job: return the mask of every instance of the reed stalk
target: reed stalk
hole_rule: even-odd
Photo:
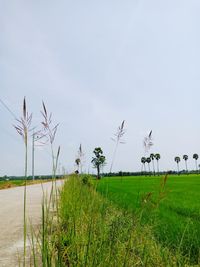
[[[125,143],[122,139],[125,133],[124,124],[125,124],[125,120],[123,120],[121,124],[117,129],[117,131],[114,135],[114,136],[115,137],[110,139],[113,140],[115,142],[115,146],[112,159],[110,168],[110,172],[111,174],[112,170],[116,156],[117,151],[119,144],[123,144]]]
[[[29,115],[29,114],[27,110],[26,100],[24,96],[23,104],[22,117],[21,117],[18,119],[16,119],[17,123],[17,125],[14,125],[14,127],[18,133],[22,138],[24,143],[25,150],[24,167],[24,176],[25,180],[24,193],[24,198],[23,217],[23,230],[24,246],[23,262],[23,266],[25,266],[26,258],[26,245],[27,231],[26,212],[26,200],[27,188],[26,190],[27,182],[28,162],[28,142],[29,132],[31,131],[30,127],[31,127],[32,118],[32,114]]]

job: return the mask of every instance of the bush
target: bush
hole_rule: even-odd
[[[82,183],[85,185],[89,185],[90,187],[91,183],[91,177],[92,176],[88,175],[85,174],[81,176]]]

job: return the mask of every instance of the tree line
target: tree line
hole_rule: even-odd
[[[151,153],[149,157],[142,157],[141,159],[142,167],[141,172],[146,172],[146,163],[148,167],[148,172],[151,172],[151,168],[150,165],[152,162],[152,168],[154,175],[157,171],[158,174],[160,172],[159,169],[159,161],[161,158],[160,154],[158,153],[155,154]],[[195,166],[197,172],[198,170],[198,166],[200,169],[200,165],[198,165],[198,161],[199,155],[195,153],[192,157],[195,161]],[[189,156],[185,154],[182,157],[185,163],[185,169],[187,173],[188,171],[188,162]],[[177,171],[180,172],[180,168],[179,163],[180,165],[181,158],[180,156],[176,156],[174,159],[177,165]],[[157,164],[157,170],[155,168],[155,160]]]

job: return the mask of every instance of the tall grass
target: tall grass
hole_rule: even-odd
[[[51,149],[52,167],[52,187],[50,195],[50,203],[51,201],[51,197],[53,197],[55,191],[55,196],[57,200],[58,195],[57,197],[56,177],[56,174],[58,166],[58,162],[60,154],[60,145],[58,148],[56,154],[54,147],[54,143],[58,127],[59,124],[53,124],[52,117],[52,113],[48,113],[47,109],[43,101],[42,104],[43,109],[41,112],[43,119],[42,123],[45,136],[47,137],[50,144]],[[57,204],[59,202],[56,200],[55,203],[58,210]],[[52,203],[54,204],[54,200]]]
[[[36,262],[42,263],[44,262],[43,266],[52,266],[49,261],[47,256],[46,250],[51,251],[48,246],[48,243],[46,242],[47,236],[47,232],[52,238],[52,233],[48,230],[51,229],[51,223],[54,218],[59,219],[59,215],[58,217],[52,217],[51,207],[54,211],[54,206],[51,205],[56,205],[56,214],[58,214],[58,190],[56,186],[56,173],[58,165],[58,161],[60,153],[60,145],[58,148],[57,153],[55,153],[54,148],[54,142],[58,126],[59,124],[53,125],[52,120],[52,114],[47,112],[46,106],[43,101],[42,105],[43,107],[43,111],[41,111],[43,117],[42,126],[43,124],[43,129],[33,134],[33,141],[35,138],[35,134],[37,134],[36,140],[41,140],[44,136],[50,142],[52,159],[52,187],[49,199],[43,192],[42,215],[42,238],[40,241],[40,235],[37,234],[30,223],[30,243],[32,248],[32,252],[33,262],[34,266],[38,266]],[[23,237],[24,241],[23,248],[23,266],[25,266],[28,260],[27,247],[27,238],[29,238],[27,228],[28,230],[27,213],[26,192],[27,190],[26,185],[27,187],[28,159],[28,149],[29,133],[31,130],[32,114],[29,115],[27,109],[26,100],[24,96],[23,105],[22,116],[17,120],[17,124],[14,126],[18,133],[23,139],[25,149],[24,172],[24,198],[23,221]],[[42,260],[37,260],[39,254],[43,255],[42,256]],[[45,264],[44,258],[47,260]],[[29,262],[32,262],[31,258]],[[40,248],[38,251],[38,247]]]
[[[26,100],[24,96],[23,105],[22,116],[18,119],[17,120],[17,125],[14,125],[15,128],[20,136],[22,136],[24,144],[25,151],[24,164],[24,175],[25,179],[24,194],[24,203],[23,220],[24,228],[23,226],[24,232],[23,231],[24,238],[24,254],[23,266],[25,266],[26,250],[26,241],[27,231],[26,212],[26,190],[27,176],[28,156],[28,141],[31,123],[32,121],[32,114],[29,115],[28,111],[27,110]]]
[[[85,176],[69,176],[59,194],[59,199],[55,200],[59,202],[59,210],[50,210],[46,208],[49,205],[43,201],[42,210],[42,224],[38,239],[38,251],[31,254],[38,255],[33,262],[33,266],[54,266],[58,267],[67,266],[89,266],[100,266],[104,267],[111,266],[186,266],[187,260],[178,253],[172,254],[167,247],[162,247],[154,238],[151,227],[146,225],[141,224],[141,213],[145,212],[148,213],[150,203],[148,195],[144,200],[145,204],[137,215],[120,208],[99,194],[91,183],[89,178]],[[165,186],[164,181],[160,194],[161,196]]]
[[[117,131],[114,135],[114,136],[115,137],[110,139],[113,140],[115,142],[115,146],[112,159],[110,169],[110,174],[112,171],[113,166],[115,159],[116,155],[119,144],[123,144],[125,143],[122,139],[125,133],[126,132],[124,128],[125,120],[123,120],[121,124],[117,129]]]
[[[60,151],[60,147],[59,147],[57,152],[57,156],[55,156],[54,146],[54,142],[56,135],[58,127],[59,124],[54,125],[52,121],[52,113],[48,113],[47,109],[43,101],[42,104],[43,109],[41,112],[43,119],[42,123],[44,130],[45,134],[48,138],[50,143],[51,150],[52,164],[52,179],[55,179],[58,162],[59,153]]]

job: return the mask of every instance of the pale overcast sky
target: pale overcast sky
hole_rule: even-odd
[[[119,146],[113,170],[136,171],[141,169],[140,158],[145,154],[142,142],[144,136],[149,130],[153,130],[154,145],[150,152],[157,152],[161,154],[160,166],[162,170],[175,169],[174,156],[189,155],[189,168],[194,168],[193,153],[200,153],[200,125],[199,121],[200,89],[200,0],[130,0],[124,1],[66,0],[54,1],[50,0],[8,1],[0,0],[0,97],[16,115],[20,115],[23,97],[26,96],[28,106],[34,117],[33,125],[39,125],[40,121],[41,100],[44,100],[48,108],[53,114],[53,119],[60,124],[55,145],[61,145],[60,166],[64,166],[69,171],[74,170],[74,162],[80,142],[85,153],[85,170],[93,171],[90,163],[93,149],[97,146],[101,146],[107,159],[105,171],[109,170],[114,146],[111,138],[123,119],[127,130],[125,137],[126,144]],[[0,157],[0,175],[23,175],[23,144],[13,127],[14,119],[0,102],[0,112],[1,116],[0,129],[1,150]],[[51,172],[51,160],[48,147],[36,148],[36,173],[46,174]],[[183,160],[180,168],[184,168]]]

